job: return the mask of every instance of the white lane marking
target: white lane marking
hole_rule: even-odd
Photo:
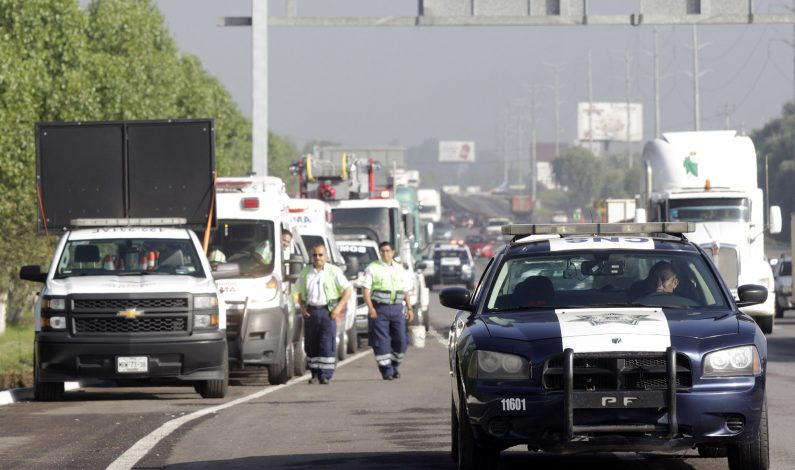
[[[223,404],[202,409],[175,419],[168,421],[137,442],[107,467],[108,470],[126,470],[131,469],[162,440],[183,425],[193,420],[252,400],[304,381],[310,375],[306,373],[300,377],[295,378],[283,385],[272,386],[249,395]],[[372,353],[370,349],[356,354],[339,363],[338,368]]]
[[[434,329],[430,329],[426,334],[432,337],[445,347],[449,346],[448,345],[448,337],[441,334]]]

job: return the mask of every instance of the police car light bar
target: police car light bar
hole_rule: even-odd
[[[74,219],[70,220],[71,225],[75,227],[104,227],[127,226],[164,226],[187,225],[187,218],[97,218],[93,219],[89,218],[83,218],[81,219]]]
[[[501,227],[502,235],[518,236],[541,235],[604,234],[628,234],[651,233],[662,233],[676,235],[696,231],[696,224],[692,222],[648,222],[646,223],[589,223],[567,224],[517,224],[505,225]]]

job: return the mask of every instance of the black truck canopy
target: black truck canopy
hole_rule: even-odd
[[[214,148],[214,125],[211,119],[188,120],[36,123],[37,181],[41,196],[38,224],[38,232],[43,234],[45,227],[52,232],[76,227],[126,225],[186,225],[192,227],[205,227],[209,216],[214,226],[216,214],[210,214],[212,208],[215,163]]]

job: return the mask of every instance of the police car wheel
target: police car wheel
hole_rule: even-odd
[[[767,470],[769,467],[769,443],[767,406],[765,397],[763,404],[759,428],[755,439],[749,443],[733,445],[728,447],[728,462],[730,470]]]
[[[451,456],[452,460],[457,462],[458,456],[458,422],[457,413],[454,401],[451,396],[451,417],[450,415],[451,423]]]
[[[471,424],[466,410],[465,397],[461,394],[458,414],[457,437],[457,457],[456,461],[458,470],[466,470],[489,469],[497,467],[499,459],[499,452],[498,450],[482,446],[476,443]]]

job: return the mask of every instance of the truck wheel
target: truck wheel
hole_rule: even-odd
[[[195,391],[200,394],[202,398],[209,399],[225,398],[228,390],[228,385],[229,369],[227,348],[225,346],[223,356],[223,378],[197,382],[194,386]]]
[[[775,318],[783,318],[784,314],[784,309],[779,306],[778,301],[776,301],[775,306]]]
[[[293,359],[290,357],[292,353],[292,343],[289,343],[289,347],[286,346],[282,352],[282,356],[279,362],[275,364],[268,364],[268,380],[271,385],[280,385],[286,383],[292,375],[294,365],[290,362],[289,367],[290,369],[288,373],[288,362]]]
[[[430,331],[430,309],[429,309],[423,313],[423,323],[426,332]]]
[[[34,400],[38,401],[49,402],[61,400],[64,392],[64,382],[40,382],[38,379],[38,373],[37,360],[34,353]]]
[[[499,458],[499,451],[495,449],[480,445],[476,442],[468,416],[465,403],[465,399],[462,393],[458,413],[457,438],[457,468],[460,470],[472,470],[494,468],[498,466]]]
[[[758,432],[754,440],[749,443],[733,445],[728,447],[728,462],[730,470],[767,470],[769,467],[769,444],[768,423],[766,397],[764,398],[759,428]]]
[[[756,317],[754,318],[757,323],[764,334],[772,334],[773,330],[774,322],[774,316],[765,316],[763,317]]]
[[[299,376],[303,375],[306,370],[306,357],[304,349],[304,339],[302,335],[299,341],[295,342],[293,347],[294,351],[294,375]]]
[[[338,341],[336,346],[337,348],[337,357],[338,361],[342,361],[346,359],[347,355],[347,332],[344,328],[339,330],[338,335]]]
[[[358,350],[358,330],[356,326],[355,321],[353,325],[348,331],[347,334],[347,354],[356,354]]]

